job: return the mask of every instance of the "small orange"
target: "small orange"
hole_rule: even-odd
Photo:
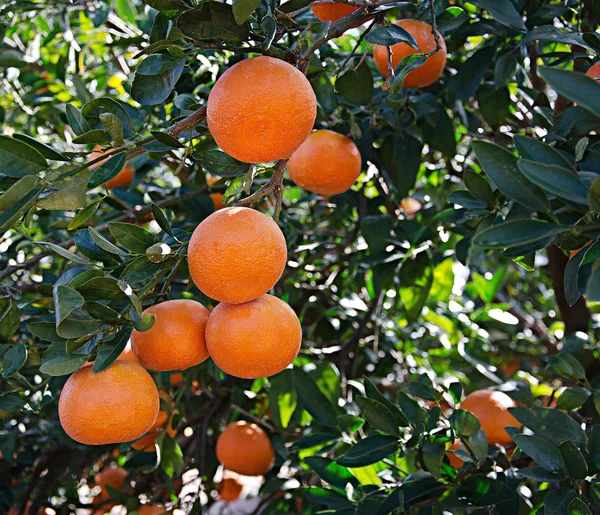
[[[111,465],[112,466],[106,467],[96,474],[94,478],[94,482],[101,487],[101,491],[98,497],[102,500],[106,500],[111,498],[110,494],[106,488],[107,485],[118,490],[123,491],[125,488],[125,483],[126,479],[129,474],[127,470],[122,467]]]
[[[457,456],[453,452],[449,452],[446,454],[449,460],[450,464],[453,468],[458,469],[464,464],[464,461]],[[455,451],[461,448],[461,442],[457,439],[449,449],[451,451]]]
[[[219,301],[236,304],[250,301],[262,295],[272,288],[279,279],[284,269],[287,259],[287,251],[285,237],[276,223],[268,216],[255,210],[241,207],[228,207],[215,212],[200,223],[194,232],[188,246],[188,262],[190,273],[195,284],[205,295]]]
[[[98,445],[127,442],[138,439],[150,429],[156,420],[159,410],[159,398],[158,391],[150,374],[136,362],[116,360],[108,369],[98,373],[94,373],[91,366],[84,367],[72,374],[65,384],[60,395],[58,408],[60,421],[65,432],[77,442],[89,445]]]
[[[586,73],[588,76],[600,82],[600,79],[597,78],[600,77],[600,61],[598,61],[590,67]]]
[[[414,219],[418,211],[422,208],[422,204],[416,199],[411,197],[403,198],[400,204],[401,209],[405,212],[408,219]]]
[[[360,9],[360,6],[354,6],[342,3],[327,3],[325,4],[315,5],[311,8],[316,17],[321,21],[325,21],[334,22]]]
[[[223,193],[212,193],[209,195],[213,202],[215,211],[223,208],[225,205],[222,200],[224,195]],[[212,176],[206,178],[206,182],[208,186],[211,186],[218,182],[219,178]]]
[[[184,375],[180,372],[175,372],[177,373],[170,374],[169,381],[171,385],[176,386],[180,386],[183,384],[185,379]]]
[[[151,314],[155,316],[155,322],[150,330],[143,332],[133,331],[131,337],[131,345],[133,353],[141,364],[148,369],[157,371],[184,370],[203,362],[208,358],[205,340],[205,329],[209,314],[208,310],[200,303],[189,299],[177,299],[160,303],[144,310],[144,314]]]
[[[112,179],[106,182],[106,187],[109,189],[113,189],[120,186],[129,186],[132,184],[135,174],[135,169],[127,161],[122,170]],[[105,153],[101,151],[101,145],[97,145],[88,157],[90,161],[101,157]],[[90,171],[93,171],[110,159],[111,155],[89,167]],[[114,151],[118,149],[110,149]]]
[[[362,165],[361,155],[358,148],[353,141],[341,134],[328,130],[319,130],[312,133],[291,157],[288,163],[288,171],[293,182],[308,191],[322,195],[327,198],[333,195],[345,192],[355,183],[361,171]]]
[[[218,486],[219,499],[226,502],[231,502],[236,500],[239,498],[243,488],[242,484],[234,478],[228,477],[229,478],[224,478]]]
[[[317,108],[316,97],[308,80],[299,70],[282,60],[266,56],[260,56],[241,61],[233,66],[222,75],[211,90],[207,104],[207,120],[209,130],[216,142],[223,151],[241,161],[251,163],[269,162],[289,158],[311,132],[316,116]]]
[[[267,294],[247,303],[237,305],[224,303],[219,304],[210,315],[206,333],[207,346],[209,353],[215,364],[225,372],[235,377],[252,379],[271,376],[285,369],[296,357],[300,348],[302,337],[302,330],[298,318],[289,305],[276,297]]]
[[[160,434],[163,427],[167,424],[166,432],[170,437],[174,437],[176,435],[176,431],[172,426],[174,412],[169,418],[169,413],[161,410],[155,422],[149,432],[130,446],[134,449],[145,452],[151,452],[155,450],[155,443]]]
[[[274,450],[268,436],[258,425],[244,421],[238,421],[227,426],[218,439],[216,449],[217,458],[224,468],[242,475],[253,476],[263,475],[270,470],[274,462]]]
[[[137,510],[140,515],[161,515],[169,513],[165,508],[155,505],[151,505],[145,504],[140,506]]]
[[[503,392],[490,390],[478,390],[468,395],[460,405],[461,409],[471,412],[480,420],[481,428],[486,435],[490,445],[499,444],[505,446],[513,443],[512,437],[503,429],[508,426],[520,427],[521,426],[517,419],[507,410],[517,406],[513,399]]]
[[[438,33],[441,47],[440,51],[434,55],[430,56],[422,66],[408,73],[403,85],[408,88],[420,88],[428,86],[437,81],[445,68],[447,53],[446,45],[442,36]],[[426,54],[435,50],[436,44],[431,25],[422,21],[410,19],[405,19],[393,22],[407,31],[413,36],[422,52]],[[392,67],[396,67],[404,57],[420,52],[406,43],[402,42],[392,45]],[[388,74],[388,65],[387,46],[375,45],[373,54],[376,66],[385,78]]]

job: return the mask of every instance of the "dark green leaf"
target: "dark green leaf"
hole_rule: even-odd
[[[499,57],[495,64],[494,75],[495,83],[499,86],[503,86],[509,83],[514,76],[517,70],[518,62],[517,58],[513,52],[509,51]]]
[[[484,230],[475,236],[472,241],[475,246],[492,249],[497,248],[509,248],[540,240],[563,232],[567,229],[566,227],[535,220],[516,220],[497,225]]]
[[[24,345],[18,344],[11,347],[4,355],[2,363],[2,377],[7,378],[11,377],[19,371],[25,363],[27,359],[27,352]]]
[[[240,25],[236,23],[231,5],[224,4],[217,2],[206,2],[198,6],[181,14],[178,20],[177,25],[186,36],[199,40],[212,40],[221,39],[234,42],[246,40],[249,33],[249,27],[247,21]]]
[[[559,68],[543,67],[539,70],[543,79],[556,91],[567,98],[573,101],[596,116],[600,116],[600,85],[592,78],[581,73],[571,71]]]
[[[88,181],[88,188],[93,188],[105,183],[116,177],[122,170],[126,161],[126,153],[122,152],[111,157],[96,168],[94,170]]]
[[[533,435],[518,434],[513,436],[513,439],[523,452],[529,456],[539,465],[550,472],[555,473],[563,473],[567,471],[567,467],[559,448],[547,440]]]
[[[58,376],[69,375],[78,370],[88,361],[88,356],[84,355],[74,354],[68,355],[65,353],[64,355],[47,361],[44,361],[40,367],[40,372],[51,376]]]
[[[577,422],[563,412],[550,408],[529,408],[518,407],[508,409],[514,417],[525,426],[541,437],[549,440],[556,444],[571,440],[577,444],[581,445],[585,444],[585,433]]]
[[[497,504],[513,500],[516,496],[515,492],[507,486],[503,481],[490,478],[480,474],[476,474],[466,478],[458,489],[457,494],[459,500],[466,501],[469,505],[484,506],[493,506]]]
[[[254,12],[260,3],[260,0],[233,0],[233,12],[234,18],[237,24],[242,25]]]
[[[527,32],[527,29],[519,13],[511,0],[468,0],[473,4],[483,9],[487,10],[493,19],[506,26],[517,30],[521,32]]]
[[[420,52],[421,51],[417,42],[412,35],[407,30],[400,26],[395,24],[390,24],[388,25],[375,27],[371,32],[369,32],[365,38],[367,42],[385,46],[390,46],[402,42],[406,43]]]
[[[553,147],[539,140],[515,134],[514,141],[517,151],[522,158],[544,164],[555,165],[571,171],[573,175],[576,175],[571,163],[564,154]]]
[[[110,342],[105,342],[100,346],[98,354],[93,364],[93,371],[96,373],[100,372],[104,370],[114,363],[114,362],[124,350],[130,337],[132,330],[131,328],[124,328],[118,332],[114,338]]]
[[[308,499],[318,505],[325,505],[333,507],[342,507],[351,505],[351,502],[343,495],[335,491],[315,486],[301,487],[298,491]]]
[[[385,435],[374,435],[361,440],[337,460],[337,464],[351,468],[359,468],[376,463],[397,451],[398,438]]]
[[[376,252],[383,251],[389,243],[393,222],[392,218],[389,215],[365,216],[361,221],[361,232],[369,247],[370,252]]]
[[[76,136],[80,136],[90,131],[91,129],[87,121],[80,112],[77,108],[70,104],[66,104],[65,108],[67,120],[71,128]]]
[[[105,131],[101,129],[94,129],[86,132],[78,136],[73,139],[73,143],[78,144],[103,143],[107,142],[107,137]]]
[[[576,445],[570,441],[564,441],[560,447],[560,451],[567,466],[566,471],[568,472],[569,476],[576,480],[581,481],[587,477],[588,473],[587,465],[585,459]]]
[[[581,407],[591,395],[590,391],[584,388],[569,388],[562,392],[558,399],[557,406],[559,409],[571,412]]]
[[[554,165],[543,164],[538,162],[520,159],[518,163],[519,170],[531,181],[548,192],[564,199],[586,205],[588,204],[588,189],[578,176],[573,174],[572,168],[566,168]]]
[[[402,138],[395,135],[389,135],[384,139],[380,150],[382,163],[389,183],[398,190],[399,194],[403,197],[407,196],[409,191],[413,189],[418,172],[421,164],[423,144],[416,139],[408,136]]]
[[[6,340],[10,340],[19,327],[20,321],[20,315],[16,299],[7,295],[6,297],[0,297],[0,336]]]
[[[101,113],[99,117],[105,129],[113,141],[120,145],[124,143],[123,135],[124,131],[122,123],[117,116],[109,112],[105,113]]]
[[[142,227],[132,224],[117,222],[113,222],[108,225],[110,232],[119,244],[135,253],[145,255],[146,249],[155,243],[156,243],[156,238],[152,233]]]
[[[575,491],[563,488],[559,490],[551,492],[545,499],[544,504],[544,515],[568,515],[568,507],[570,504],[577,496]]]
[[[169,96],[175,85],[183,73],[185,58],[177,59],[170,56],[161,54],[148,57],[146,61],[152,60],[151,64],[136,70],[132,86],[131,93],[132,98],[143,105],[155,105],[163,103]],[[156,73],[152,74],[145,73],[152,69],[160,69]],[[157,59],[162,59],[161,63],[156,63]]]
[[[0,197],[0,212],[4,211],[17,203],[24,198],[27,197],[39,182],[39,178],[34,175],[28,175],[23,177],[9,187]]]
[[[171,226],[166,217],[166,216],[159,206],[153,203],[151,206],[151,211],[155,220],[160,227],[164,231],[172,237],[174,236]]]
[[[568,506],[568,515],[592,515],[592,511],[589,508],[584,501],[578,498],[573,498]]]
[[[367,398],[368,397],[357,396],[356,401],[361,411],[362,416],[375,428],[387,434],[399,434],[397,422],[391,411],[381,403],[373,399]]]
[[[0,410],[5,411],[10,413],[19,412],[23,409],[25,403],[20,397],[13,395],[2,395],[0,398]]]
[[[353,61],[346,70],[339,76],[335,82],[335,88],[346,102],[359,106],[369,104],[373,96],[374,89],[372,72],[366,62],[361,64],[356,70],[354,67],[355,65]]]
[[[429,441],[425,441],[422,448],[422,458],[426,468],[434,477],[438,478],[440,475],[441,466],[445,453],[445,448],[444,444],[437,444]]]
[[[16,133],[12,137],[29,145],[37,150],[41,155],[47,159],[57,161],[69,161],[69,159],[62,154],[58,152],[51,147],[38,141],[34,138],[30,136],[23,134]]]
[[[390,86],[390,93],[394,96],[396,96],[404,86],[404,82],[409,73],[424,65],[428,58],[428,56],[421,54],[412,54],[403,58],[394,70],[394,78]]]
[[[182,473],[184,465],[184,460],[182,451],[177,442],[172,438],[164,433],[156,442],[159,448],[158,454],[160,457],[161,466],[165,472],[169,477],[178,476]]]
[[[404,415],[393,402],[386,397],[385,396],[369,378],[365,378],[364,381],[365,390],[367,397],[375,400],[387,407],[394,417],[396,421],[396,425],[400,427],[405,427],[408,425],[408,421]]]
[[[356,486],[358,482],[349,470],[330,459],[316,456],[312,456],[304,458],[304,462],[308,465],[325,481],[333,486],[344,490],[346,486],[349,483]]]
[[[337,427],[336,411],[331,403],[321,391],[312,377],[298,367],[294,367],[292,375],[298,398],[303,408],[315,418],[319,422],[325,425],[333,428]]]
[[[166,11],[173,10],[182,9],[186,8],[186,4],[181,0],[143,0],[146,4],[155,9],[159,11]]]
[[[450,421],[452,426],[458,434],[466,436],[474,436],[480,431],[480,422],[476,416],[466,410],[457,409],[451,414]]]
[[[98,97],[86,103],[82,109],[82,113],[92,128],[95,129],[101,126],[100,114],[107,113],[112,113],[122,122],[124,130],[124,137],[129,138],[135,135],[135,129],[129,115],[125,109],[120,103],[113,99],[108,97]]]
[[[174,148],[182,148],[185,146],[174,137],[167,133],[159,131],[150,131],[153,136],[160,142],[166,145],[170,146]]]
[[[465,185],[471,194],[477,199],[488,204],[492,203],[494,200],[494,195],[490,185],[483,175],[470,170],[464,172],[464,181]]]
[[[68,230],[73,230],[78,228],[90,219],[95,213],[100,205],[100,201],[91,204],[80,210],[71,221],[68,226]]]
[[[203,169],[209,173],[222,177],[236,177],[244,174],[249,170],[250,165],[237,160],[223,152],[219,150],[209,150],[193,154],[201,163]]]
[[[0,135],[0,161],[2,164],[2,174],[11,177],[20,178],[27,175],[32,175],[47,169],[48,165],[43,155],[34,148],[26,143],[9,137]]]

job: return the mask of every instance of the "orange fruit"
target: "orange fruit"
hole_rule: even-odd
[[[437,54],[430,56],[422,66],[408,73],[404,83],[404,87],[411,88],[420,88],[428,86],[437,81],[445,68],[447,51],[443,37],[439,34],[441,49]],[[435,50],[436,44],[431,25],[422,21],[410,19],[406,19],[393,22],[407,31],[413,36],[423,53],[428,53]],[[392,45],[392,66],[395,68],[403,58],[420,52],[404,42]],[[388,64],[387,47],[382,45],[375,45],[373,54],[376,66],[385,78],[388,74]]]
[[[458,469],[463,465],[464,461],[453,453],[449,452],[446,454],[449,460],[450,464],[453,468]],[[453,445],[448,449],[452,451],[457,450],[461,448],[461,442],[458,440],[456,440]]]
[[[98,497],[102,500],[106,500],[112,498],[105,486],[109,486],[121,491],[125,490],[125,483],[126,479],[129,474],[127,470],[122,467],[112,465],[103,469],[95,475],[94,480],[96,484],[101,487],[101,491]]]
[[[211,90],[207,104],[207,120],[209,130],[216,142],[223,151],[241,161],[250,163],[261,162],[269,162],[289,158],[292,154],[309,135],[315,122],[317,109],[316,97],[309,82],[303,73],[285,61],[265,56],[260,56],[241,61],[233,66],[222,75]]]
[[[414,219],[417,212],[421,210],[422,204],[416,199],[411,197],[407,197],[402,199],[400,204],[400,208],[405,212],[408,219]]]
[[[170,375],[169,380],[170,384],[174,386],[179,386],[183,384],[185,379],[183,374],[179,372],[177,372]]]
[[[308,191],[322,195],[327,198],[333,195],[347,191],[356,181],[362,169],[362,162],[359,150],[353,141],[341,134],[328,130],[319,130],[310,134],[304,143],[294,153],[287,164],[290,177],[294,183]]]
[[[321,21],[325,21],[334,22],[360,9],[360,6],[356,6],[340,3],[328,3],[326,4],[316,5],[311,8],[316,17]]]
[[[588,76],[600,82],[600,79],[597,78],[600,77],[600,61],[598,61],[590,67],[586,73]]]
[[[140,506],[137,510],[140,515],[161,515],[169,513],[165,508],[155,505],[151,505],[145,504]]]
[[[131,345],[133,353],[141,364],[148,369],[157,371],[184,370],[205,361],[208,357],[205,341],[205,329],[209,314],[208,310],[198,302],[186,299],[177,299],[160,303],[144,310],[144,314],[154,314],[155,322],[150,330],[143,332],[133,331],[131,337]]]
[[[222,200],[224,195],[223,193],[211,193],[209,195],[213,202],[215,211],[223,208],[225,205]],[[219,178],[212,176],[206,179],[207,186],[211,186],[218,182]]]
[[[159,410],[159,398],[158,391],[150,374],[141,366],[134,362],[117,360],[107,369],[98,373],[94,373],[91,366],[84,367],[72,374],[65,384],[60,395],[58,408],[60,421],[65,432],[77,442],[89,445],[98,445],[127,442],[138,439],[150,429],[156,420]]]
[[[461,404],[460,408],[472,413],[480,420],[481,428],[486,435],[490,445],[499,444],[505,446],[513,443],[512,437],[503,429],[508,426],[520,427],[521,425],[507,409],[517,406],[513,399],[503,392],[490,390],[479,390],[469,394]]]
[[[242,492],[243,486],[234,478],[228,477],[230,478],[225,478],[217,485],[218,487],[219,499],[223,501],[230,502],[237,500]]]
[[[111,189],[121,186],[129,186],[132,184],[135,174],[135,169],[126,163],[122,170],[112,179],[106,182],[106,188]],[[96,145],[92,152],[88,157],[90,161],[101,157],[104,153],[101,149],[101,145]],[[109,160],[111,156],[110,156],[89,167],[90,171],[93,171]],[[113,151],[117,149],[109,149]]]
[[[287,258],[287,251],[285,237],[276,223],[268,216],[255,210],[241,207],[228,207],[213,213],[199,224],[192,235],[188,248],[188,262],[190,273],[195,284],[206,295],[221,302],[237,304],[247,302],[257,298],[269,291],[279,279],[284,269]]]
[[[270,470],[274,462],[274,450],[268,436],[258,425],[244,421],[237,421],[227,426],[218,439],[216,449],[217,458],[224,468],[242,475],[253,476],[263,475]]]
[[[302,331],[300,323],[294,311],[284,301],[268,294],[246,303],[237,305],[224,303],[219,304],[210,315],[207,326],[206,337],[208,351],[215,364],[225,372],[235,377],[252,379],[271,376],[278,373],[287,367],[299,353],[302,337]]]
[[[149,432],[130,446],[134,449],[145,452],[153,452],[155,448],[155,443],[160,434],[163,427],[167,424],[166,432],[169,436],[174,437],[177,431],[172,426],[174,412],[169,418],[169,412],[160,410],[156,420]]]
[[[521,366],[521,361],[518,357],[506,363],[500,364],[500,368],[506,376],[512,376],[520,370]]]

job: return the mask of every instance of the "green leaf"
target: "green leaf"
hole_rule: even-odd
[[[9,137],[0,135],[0,161],[2,164],[2,174],[11,177],[20,178],[29,175],[33,175],[38,173],[47,169],[48,165],[43,155],[34,148],[26,143]]]
[[[122,122],[124,131],[124,137],[129,138],[135,135],[135,129],[129,115],[125,109],[120,103],[113,99],[108,97],[98,97],[86,103],[82,108],[82,113],[92,128],[95,129],[101,124],[100,115],[104,113],[111,113],[117,117]]]
[[[234,18],[237,24],[242,25],[254,12],[260,3],[260,0],[233,0],[233,12]]]
[[[380,150],[381,158],[388,184],[396,188],[399,194],[403,197],[407,196],[413,188],[421,165],[423,144],[418,140],[407,135],[402,138],[396,135],[389,135],[385,137]]]
[[[376,216],[366,216],[360,221],[361,232],[366,241],[371,253],[383,251],[387,246],[391,237],[391,232],[393,224],[392,218],[388,215],[378,215]]]
[[[362,467],[376,463],[389,456],[397,452],[398,438],[385,435],[374,435],[361,440],[342,455],[337,461],[337,464],[351,468],[355,468]]]
[[[481,115],[488,124],[493,128],[498,128],[510,114],[510,108],[511,102],[508,87],[504,86],[496,87],[496,86],[484,84],[477,91],[476,97]]]
[[[154,130],[156,131],[150,131],[152,135],[156,138],[156,140],[165,145],[170,146],[174,148],[184,148],[185,146],[176,138],[167,133]]]
[[[177,27],[187,36],[199,40],[216,40],[221,39],[231,42],[243,41],[247,39],[249,34],[249,26],[247,21],[240,25],[236,22],[234,15],[232,6],[216,2],[206,2],[198,6],[181,14],[177,22]]]
[[[78,228],[90,219],[96,212],[101,202],[102,201],[98,201],[91,204],[80,210],[70,222],[67,228],[70,231]]]
[[[77,175],[60,181],[56,181],[51,185],[57,190],[41,199],[37,203],[37,207],[41,209],[54,210],[73,210],[78,209],[85,205],[86,199],[89,172],[85,170]]]
[[[564,488],[552,492],[544,499],[544,515],[568,515],[568,507],[570,504],[577,496],[575,491]]]
[[[596,116],[600,117],[600,85],[592,78],[581,73],[571,71],[559,68],[543,67],[539,71],[541,76],[555,91],[576,103]]]
[[[527,32],[527,28],[515,6],[511,0],[469,0],[469,2],[483,9],[487,10],[494,20],[506,26],[517,30],[521,32]]]
[[[237,160],[225,153],[219,150],[209,150],[201,152],[194,153],[194,157],[198,159],[201,163],[202,168],[208,173],[222,177],[234,177],[242,175],[248,172],[250,165]]]
[[[404,57],[394,69],[394,78],[390,86],[390,93],[394,96],[396,96],[404,86],[404,82],[409,73],[415,70],[425,64],[429,57],[427,55],[419,54],[413,54]]]
[[[581,379],[585,379],[585,371],[579,360],[570,354],[563,353],[557,356],[550,356],[548,368],[556,372],[557,374],[571,378]]]
[[[154,218],[157,223],[161,228],[164,231],[172,237],[174,236],[171,226],[166,216],[159,206],[153,203],[151,205],[151,211]]]
[[[29,62],[24,54],[18,50],[9,48],[0,49],[0,67],[3,68],[13,67],[16,68],[22,68],[28,65]]]
[[[88,188],[94,188],[109,181],[117,176],[122,170],[126,162],[126,153],[122,152],[111,157],[96,168],[94,170],[88,181]]]
[[[169,477],[178,476],[183,472],[184,463],[182,451],[177,442],[169,436],[164,433],[157,441],[158,447],[158,454],[161,466],[165,472]]]
[[[528,179],[548,192],[562,198],[588,206],[588,197],[589,189],[578,176],[574,175],[572,170],[554,165],[549,165],[523,159],[520,159],[518,163],[519,169]]]
[[[86,301],[95,300],[109,300],[118,302],[122,302],[126,300],[126,296],[119,286],[118,281],[113,278],[104,276],[94,277],[77,286],[77,291],[84,297]]]
[[[38,141],[34,138],[25,134],[16,133],[13,136],[14,139],[21,141],[29,145],[34,148],[45,158],[50,160],[59,161],[69,161],[70,159],[65,156],[47,145]]]
[[[425,467],[435,478],[439,478],[442,462],[445,455],[445,445],[433,443],[429,441],[425,441],[422,448],[422,457]]]
[[[558,445],[565,441],[570,440],[579,445],[584,445],[586,440],[585,433],[577,422],[566,414],[558,410],[550,408],[529,408],[517,407],[508,409],[514,417],[536,435],[546,439]]]
[[[13,395],[2,395],[0,398],[0,410],[5,411],[10,413],[19,412],[23,409],[25,403],[20,397]]]
[[[518,64],[518,59],[512,51],[508,51],[499,57],[496,62],[494,70],[494,77],[495,83],[499,86],[504,86],[508,84],[514,76],[517,70]]]
[[[406,427],[409,423],[407,419],[394,403],[387,398],[383,393],[381,393],[377,387],[369,378],[365,377],[364,381],[365,391],[368,398],[373,399],[387,407],[394,417],[395,418],[397,427]]]
[[[493,62],[496,51],[495,46],[488,46],[476,52],[463,63],[462,63],[458,72],[448,80],[447,85],[448,93],[452,99],[464,102],[468,102],[478,88],[488,69]]]
[[[584,388],[572,388],[565,389],[558,398],[557,407],[562,410],[568,411],[570,412],[580,408],[587,400],[591,396],[591,392]]]
[[[546,212],[550,207],[547,197],[541,189],[527,180],[518,169],[517,163],[518,159],[509,151],[493,143],[482,140],[474,140],[472,144],[473,149],[485,172],[494,184],[508,197],[527,207]]]
[[[272,415],[273,420],[275,420],[278,426],[283,429],[287,428],[292,417],[296,409],[298,400],[297,394],[293,386],[292,372],[287,369],[270,378],[271,387],[268,389],[269,401],[269,405]]]
[[[102,249],[112,254],[123,256],[127,256],[128,252],[121,249],[109,241],[97,231],[93,227],[89,227],[88,231],[92,240]]]
[[[303,461],[313,469],[324,481],[337,488],[344,489],[348,483],[357,486],[357,480],[347,468],[338,464],[329,458],[314,456],[305,457]]]
[[[454,6],[449,7],[437,17],[437,25],[441,33],[445,34],[453,31],[459,27],[470,18],[462,8]]]
[[[480,506],[493,506],[504,502],[508,502],[516,498],[516,493],[501,480],[496,480],[485,476],[481,474],[477,474],[466,477],[457,491],[458,499],[471,505]]]
[[[477,434],[481,428],[479,419],[471,413],[465,410],[457,409],[451,414],[450,421],[452,426],[458,434],[465,436],[473,436]]]
[[[471,170],[466,170],[463,176],[463,178],[465,185],[474,198],[487,204],[490,204],[494,202],[494,195],[491,187],[489,183],[482,174],[477,173]]]
[[[36,188],[28,193],[27,195],[7,209],[0,213],[0,233],[2,233],[6,230],[12,227],[20,220],[21,216],[31,208],[34,204],[42,190],[42,188]]]
[[[64,285],[60,285],[55,287],[53,292],[56,324],[58,334],[60,335],[60,330],[59,332],[60,324],[74,311],[82,307],[86,300],[75,290]]]
[[[515,134],[514,139],[515,146],[520,156],[525,159],[543,164],[551,165],[555,165],[571,171],[573,175],[577,175],[569,159],[562,153],[553,147],[539,140]]]
[[[78,144],[103,143],[107,142],[107,139],[105,131],[101,129],[94,129],[86,132],[78,136],[73,139],[73,143]]]
[[[335,88],[345,101],[353,105],[359,106],[369,104],[372,99],[374,91],[373,76],[368,64],[365,62],[361,64],[355,69],[356,63],[352,60],[347,69],[335,80]]]
[[[545,469],[553,473],[563,473],[567,471],[567,467],[560,450],[557,446],[546,440],[537,436],[521,434],[515,434],[513,439],[523,452],[529,456],[539,465]]]
[[[132,283],[142,282],[152,277],[161,270],[162,266],[160,263],[153,263],[145,255],[137,258],[129,262],[125,269],[122,271],[121,277]]]
[[[407,30],[400,26],[395,24],[390,24],[388,25],[376,27],[367,34],[365,38],[367,42],[385,46],[391,46],[398,43],[403,42],[420,52],[422,52],[417,42],[412,35]]]
[[[569,476],[576,480],[581,481],[587,477],[588,473],[587,465],[584,457],[576,445],[570,441],[565,441],[560,446],[560,451],[567,466],[566,471],[568,472]]]
[[[67,120],[71,128],[76,136],[80,136],[90,131],[91,129],[87,121],[82,114],[77,108],[70,104],[66,104],[65,108]]]
[[[183,73],[185,60],[184,58],[175,58],[167,54],[161,54],[159,55],[150,55],[140,66],[136,71],[132,85],[131,95],[133,99],[143,105],[155,105],[163,103],[170,95],[175,85]],[[156,71],[150,75],[149,71]]]
[[[0,197],[0,212],[5,210],[14,205],[27,196],[37,185],[39,181],[38,177],[34,175],[28,175],[23,177],[9,187]]]
[[[108,133],[114,142],[120,145],[124,144],[123,133],[123,125],[119,118],[115,115],[109,112],[100,114],[99,117],[105,129]]]
[[[100,347],[96,358],[93,364],[92,370],[96,373],[100,372],[106,369],[115,362],[125,348],[132,332],[132,328],[122,328],[111,341],[103,343]]]
[[[119,222],[114,222],[107,224],[110,232],[119,244],[135,253],[145,255],[147,248],[156,243],[156,238],[152,233],[145,229],[134,224],[131,224]]]
[[[483,430],[480,429],[475,435],[466,438],[468,444],[475,457],[480,464],[484,463],[487,457],[488,451],[488,442],[487,437]]]
[[[325,425],[333,428],[337,427],[337,416],[335,408],[327,398],[321,391],[312,377],[298,367],[294,367],[292,374],[295,390],[302,407],[319,422]]]
[[[39,245],[47,246],[48,248],[56,253],[62,257],[72,262],[82,264],[89,264],[92,262],[86,258],[73,253],[58,245],[48,242],[35,242]]]
[[[143,0],[146,4],[155,9],[159,11],[167,11],[171,10],[184,9],[188,6],[181,0]]]
[[[399,435],[398,425],[394,416],[390,410],[383,404],[373,399],[367,398],[368,397],[357,396],[356,401],[361,411],[362,416],[370,423],[372,427],[390,435]]]
[[[20,321],[20,314],[16,299],[7,295],[6,297],[0,297],[0,336],[8,341],[12,337],[19,327]]]
[[[42,373],[52,376],[58,376],[69,375],[78,370],[89,360],[87,355],[70,354],[72,355],[63,354],[65,355],[43,362],[39,370]]]
[[[475,236],[472,241],[473,245],[484,248],[492,249],[507,248],[513,247],[540,240],[560,233],[565,231],[567,227],[535,220],[516,220],[497,225],[484,230]]]
[[[568,515],[592,515],[592,511],[589,508],[584,501],[578,498],[573,498],[568,506]]]
[[[18,344],[11,347],[4,355],[2,363],[2,378],[10,378],[20,370],[27,360],[27,352],[24,345]]]
[[[319,505],[324,505],[337,508],[341,507],[350,506],[351,502],[343,495],[335,491],[315,486],[311,486],[307,487],[302,487],[298,489],[301,494],[311,501]]]

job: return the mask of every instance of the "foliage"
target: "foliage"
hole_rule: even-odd
[[[359,514],[417,513],[586,514],[600,511],[600,393],[595,313],[600,296],[600,178],[600,84],[583,73],[600,55],[598,0],[486,0],[354,1],[359,10],[334,23],[318,22],[303,0],[233,0],[232,4],[186,0],[45,1],[10,0],[0,5],[0,116],[4,135],[0,136],[0,278],[0,414],[5,418],[0,433],[0,514],[29,501],[65,514],[91,504],[90,479],[98,469],[115,460],[133,473],[135,490],[110,493],[131,511],[138,509],[140,496],[194,513],[215,502],[216,437],[229,420],[252,419],[268,430],[277,453],[274,469],[266,475],[256,513]],[[208,193],[221,192],[230,204],[269,197],[255,207],[277,217],[288,243],[288,266],[275,290],[301,317],[303,348],[293,367],[273,377],[248,381],[228,377],[209,361],[184,372],[181,385],[164,372],[154,376],[177,410],[175,438],[162,434],[155,453],[138,453],[129,446],[85,447],[67,438],[57,419],[58,394],[70,374],[92,359],[95,372],[107,368],[122,351],[133,328],[145,331],[153,322],[142,315],[143,308],[169,298],[192,298],[211,304],[190,282],[185,255],[192,230],[215,209]],[[319,100],[316,126],[352,136],[363,156],[364,172],[351,190],[324,202],[285,181],[282,211],[277,185],[284,166],[242,164],[218,150],[206,127],[204,105],[217,76],[238,61],[258,53],[284,59],[305,71]],[[407,35],[390,22],[407,16],[435,23],[446,41],[450,57],[441,80],[425,90],[401,89],[406,72],[423,63],[422,56],[401,62],[393,77],[381,77],[370,56],[372,45],[407,41]],[[489,446],[476,418],[458,409],[463,390],[498,388],[520,403],[512,412],[524,428],[512,428],[516,450]],[[123,169],[127,160],[136,170],[132,185],[108,189],[103,185]],[[455,453],[466,463],[458,471],[450,465],[445,450],[459,437],[464,447]],[[173,484],[182,474],[190,484],[178,500]],[[408,195],[422,204],[417,213],[409,212],[402,202]],[[111,159],[86,157],[97,143]],[[222,179],[207,187],[207,172]]]

